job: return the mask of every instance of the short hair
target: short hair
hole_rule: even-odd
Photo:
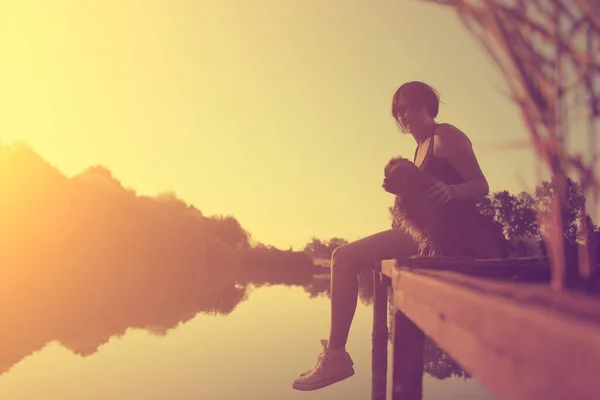
[[[419,81],[411,81],[403,84],[397,89],[393,97],[392,106],[392,116],[396,119],[395,110],[395,105],[401,95],[408,99],[410,103],[424,105],[427,111],[432,118],[436,118],[438,114],[440,101],[439,94],[436,90],[429,85]]]

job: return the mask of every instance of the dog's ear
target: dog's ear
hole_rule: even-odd
[[[393,166],[395,163],[395,158],[393,158],[389,160],[384,169],[384,173],[385,177],[389,177],[389,175]]]
[[[393,167],[398,164],[401,163],[404,158],[400,157],[395,157],[391,159],[390,159],[387,164],[384,170],[384,173],[386,177],[390,177],[389,176]]]

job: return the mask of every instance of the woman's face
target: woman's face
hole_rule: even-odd
[[[410,101],[404,96],[401,93],[396,100],[394,107],[394,115],[403,130],[408,133],[414,134],[419,132],[430,123],[432,119],[427,112],[424,106]]]

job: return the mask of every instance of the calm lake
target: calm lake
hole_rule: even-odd
[[[103,298],[100,291],[87,290],[74,295],[49,297],[33,303],[20,299],[27,305],[18,309],[20,290],[3,299],[13,299],[10,315],[4,314],[0,328],[4,344],[0,346],[0,400],[39,399],[79,400],[84,399],[143,400],[156,399],[361,399],[370,400],[372,308],[362,293],[347,347],[355,362],[356,373],[352,378],[318,391],[301,392],[291,389],[291,383],[297,374],[312,367],[320,350],[319,340],[328,334],[330,301],[323,289],[327,281],[322,278],[318,284],[293,285],[227,286],[209,298],[179,297],[168,291],[133,301],[132,296]],[[455,399],[468,400],[495,399],[476,379],[457,376],[455,365],[442,353],[430,354],[424,386],[424,398],[431,400]]]

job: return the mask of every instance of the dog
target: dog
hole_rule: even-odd
[[[390,160],[384,170],[383,189],[396,196],[392,210],[392,228],[402,229],[408,233],[418,245],[418,255],[433,257],[465,256],[479,259],[512,258],[516,256],[536,256],[540,255],[537,243],[527,238],[520,238],[510,241],[504,236],[501,225],[490,216],[483,215],[477,210],[476,202],[454,199],[445,204],[439,203],[428,195],[429,188],[438,181],[406,158],[396,157]]]

